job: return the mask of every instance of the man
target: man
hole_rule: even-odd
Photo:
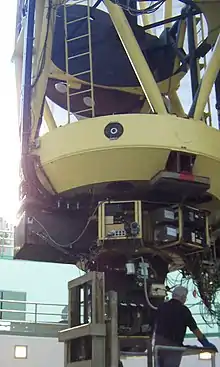
[[[203,346],[217,351],[216,347],[208,341],[203,333],[199,329],[189,309],[184,305],[186,301],[188,292],[187,288],[178,285],[173,291],[171,300],[162,304],[158,308],[156,316],[155,339],[155,345],[174,346],[179,347],[183,346],[183,342],[185,337],[187,327],[191,330]],[[182,354],[181,352],[174,352],[161,350],[158,354],[159,367],[179,367],[181,362]]]

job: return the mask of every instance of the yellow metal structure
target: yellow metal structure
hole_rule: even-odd
[[[123,125],[125,130],[123,135],[120,139],[111,141],[106,138],[103,133],[104,128],[113,119],[108,116],[93,119],[93,124],[90,119],[81,121],[80,124],[71,124],[55,130],[45,135],[40,138],[40,147],[34,152],[39,154],[41,163],[47,175],[58,193],[69,191],[81,187],[88,191],[88,185],[121,180],[142,181],[149,181],[159,170],[163,170],[170,151],[174,150],[197,154],[197,158],[193,174],[210,177],[211,181],[210,193],[219,200],[220,196],[220,153],[218,144],[220,135],[218,130],[206,126],[203,122],[180,118],[170,115],[146,115],[128,115],[114,116],[115,119]],[[38,173],[43,184],[47,184],[40,175],[40,169]],[[130,162],[135,162],[131,169]]]
[[[201,86],[197,102],[195,111],[194,116],[195,119],[201,119],[202,116],[211,91],[213,85],[219,71],[220,65],[220,35],[219,35],[215,45],[214,51],[211,58],[210,62],[208,64],[201,83]]]
[[[98,241],[113,240],[130,240],[128,239],[134,240],[134,237],[130,237],[126,235],[125,224],[122,219],[119,223],[114,223],[114,216],[106,215],[106,207],[112,204],[116,205],[125,203],[126,204],[133,204],[134,211],[130,214],[133,216],[133,221],[137,223],[139,228],[139,232],[135,237],[135,239],[142,239],[142,214],[141,201],[133,201],[135,202],[130,201],[124,202],[122,201],[118,202],[116,201],[112,202],[111,201],[107,202],[99,203],[98,214]],[[112,235],[110,234],[113,230],[114,232]]]
[[[202,207],[212,210],[215,221],[220,215],[220,153],[219,144],[220,132],[212,126],[207,126],[203,119],[206,106],[220,67],[220,25],[219,20],[220,4],[213,0],[196,0],[195,5],[198,12],[202,13],[207,23],[207,37],[201,41],[206,42],[205,47],[213,48],[210,59],[200,83],[189,113],[189,106],[184,109],[179,93],[181,81],[189,70],[187,58],[183,51],[186,34],[186,18],[181,17],[176,39],[169,41],[175,43],[175,57],[172,61],[170,75],[157,80],[157,70],[153,72],[126,16],[126,12],[118,3],[108,0],[104,0],[104,6],[117,33],[118,41],[122,45],[138,81],[140,85],[104,85],[104,83],[94,81],[93,63],[97,60],[93,52],[96,46],[92,40],[92,4],[87,1],[82,4],[86,10],[85,16],[88,32],[75,36],[68,34],[68,25],[82,18],[68,19],[68,8],[77,7],[79,1],[43,0],[36,0],[37,10],[35,24],[35,37],[33,57],[30,130],[25,133],[30,134],[28,142],[28,158],[33,158],[33,169],[43,188],[53,196],[63,196],[70,200],[80,195],[89,194],[93,190],[98,194],[110,183],[126,181],[132,183],[135,188],[145,185],[160,171],[165,170],[168,158],[172,150],[197,156],[191,174],[210,178],[211,200],[203,203]],[[127,98],[134,96],[141,105],[138,111],[134,109],[134,113],[115,113],[113,108],[111,114],[96,117],[96,101],[95,88],[103,97],[103,102],[108,108],[108,97],[104,97],[104,93],[126,93]],[[65,71],[60,69],[53,61],[53,39],[57,10],[63,6],[65,35]],[[64,96],[68,118],[64,114],[62,123],[56,121],[56,115],[45,98],[48,86],[53,80],[66,86],[67,90]],[[67,45],[87,37],[87,54],[90,66],[88,70],[84,69],[81,73],[70,74],[70,63],[78,57],[83,57],[85,54],[71,54]],[[16,42],[14,55],[17,77],[17,90],[21,90],[22,61],[24,56],[25,32],[21,30]],[[71,100],[71,96],[76,96],[91,91],[90,117],[82,114],[87,110],[77,110]],[[173,15],[174,0],[167,0],[164,4],[164,32],[168,32],[174,24]],[[153,37],[154,24],[151,15],[146,14],[143,3],[140,8],[146,36]],[[123,132],[119,139],[109,139],[104,132],[109,123],[116,123],[122,126]],[[49,130],[46,134],[39,129],[43,117]],[[84,118],[76,123],[71,123],[71,115]],[[121,99],[122,94],[113,96],[114,102]],[[82,78],[85,73],[89,73],[90,79]],[[23,18],[23,29],[28,21]],[[114,57],[109,48],[109,59]],[[42,52],[44,56],[42,65]]]

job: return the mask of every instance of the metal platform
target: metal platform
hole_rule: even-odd
[[[69,292],[69,310],[68,329],[64,330],[59,333],[59,341],[64,342],[65,348],[64,367],[118,367],[121,356],[140,356],[147,357],[147,367],[158,367],[158,355],[161,350],[168,350],[171,352],[180,352],[184,356],[197,355],[203,352],[207,352],[211,353],[211,367],[215,367],[215,354],[212,349],[193,347],[188,346],[179,348],[175,347],[156,345],[153,349],[151,340],[146,338],[146,352],[128,352],[120,350],[120,340],[123,336],[118,335],[118,311],[117,292],[111,291],[106,294],[104,286],[105,282],[104,273],[91,272],[79,278],[69,282],[68,286]],[[139,339],[136,335],[128,338]]]

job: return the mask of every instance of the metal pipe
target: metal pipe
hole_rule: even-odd
[[[145,356],[145,357],[147,356],[147,352],[127,352],[121,351],[120,354],[122,356]]]
[[[114,367],[118,366],[119,356],[119,352],[118,331],[118,301],[117,292],[113,291],[109,291],[111,292],[108,292],[109,298],[109,315],[110,319],[109,326],[109,342],[111,346],[110,350],[109,363],[110,367]]]
[[[198,89],[199,83],[198,72],[198,68],[195,51],[196,51],[195,38],[194,17],[191,9],[190,9],[186,20],[187,26],[188,46],[189,58],[189,62],[190,70],[191,80],[192,98],[194,99],[195,96]]]
[[[136,75],[143,90],[147,100],[150,105],[152,110],[156,113],[161,114],[167,114],[166,108],[160,92],[156,82],[147,63],[134,35],[130,26],[122,10],[119,6],[114,4],[109,0],[104,0],[104,2],[111,18],[119,37],[125,50]]]
[[[212,354],[211,357],[211,367],[215,367],[216,363],[215,362],[215,354]]]
[[[216,79],[219,72],[220,66],[220,35],[219,35],[215,45],[213,53],[205,71],[202,80],[195,105],[193,106],[194,110],[194,111],[193,115],[194,119],[199,120],[203,117],[205,107],[212,89],[214,83]]]
[[[168,23],[172,23],[180,20],[184,20],[188,17],[187,16],[186,14],[182,14],[180,15],[174,16],[170,18],[161,20],[150,24],[143,27],[146,30],[153,28],[155,28],[164,25]],[[195,8],[192,12],[193,15],[201,14],[201,11],[195,10]],[[175,27],[176,27],[176,24],[172,25]]]
[[[27,8],[27,17],[25,26],[24,43],[23,57],[22,80],[21,105],[20,114],[21,138],[21,152],[22,156],[27,155],[29,150],[29,140],[31,128],[31,99],[32,89],[31,85],[32,71],[32,58],[33,50],[34,30],[34,26],[35,10],[36,0],[29,0]]]

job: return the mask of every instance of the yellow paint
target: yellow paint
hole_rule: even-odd
[[[220,33],[216,42],[215,47],[210,60],[208,64],[202,79],[198,97],[195,110],[194,117],[196,119],[202,119],[204,112],[205,107],[208,101],[213,85],[215,81],[220,68]]]
[[[96,118],[83,120],[79,123],[74,123],[55,129],[40,138],[40,148],[33,152],[40,156],[43,168],[58,193],[87,185],[111,181],[130,180],[148,180],[160,170],[164,169],[170,150],[184,151],[197,154],[194,173],[198,175],[210,177],[211,181],[211,193],[220,199],[220,153],[219,146],[220,132],[200,122],[176,117],[172,115],[135,115],[118,115]],[[111,141],[104,136],[104,128],[110,121],[119,121],[124,127],[124,134],[117,140]]]

